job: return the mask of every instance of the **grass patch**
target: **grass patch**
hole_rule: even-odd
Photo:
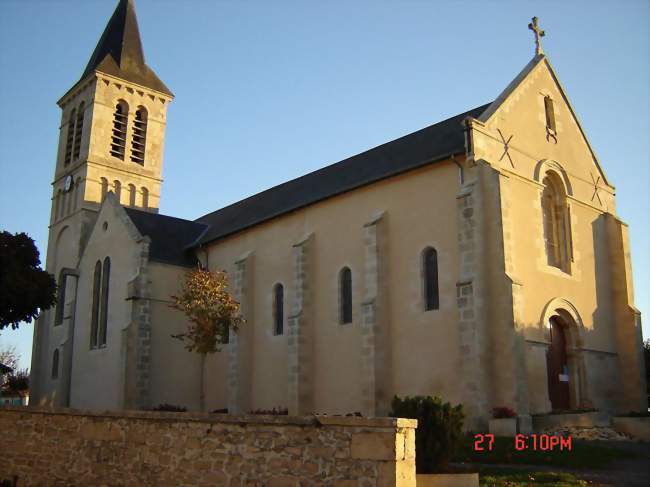
[[[560,487],[581,487],[589,485],[588,481],[581,480],[574,475],[569,473],[555,472],[528,472],[503,469],[486,469],[479,472],[479,481],[481,486],[500,487],[527,487],[533,485]]]
[[[597,469],[605,467],[610,461],[636,457],[634,453],[613,447],[573,441],[571,450],[562,450],[558,448],[551,451],[516,450],[514,438],[496,437],[491,451],[474,451],[474,436],[466,436],[464,440],[461,449],[453,460],[455,462],[498,464],[538,465],[582,469]],[[486,443],[482,444],[486,448]]]

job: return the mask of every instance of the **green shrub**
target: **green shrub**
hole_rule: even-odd
[[[462,444],[462,428],[464,416],[461,404],[453,407],[448,403],[443,403],[439,397],[426,397],[420,396],[400,398],[395,396],[392,402],[391,416],[396,417],[418,419],[418,425],[415,436],[416,456],[416,473],[433,473],[447,470],[449,461]]]

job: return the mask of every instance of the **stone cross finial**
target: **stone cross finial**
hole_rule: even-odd
[[[533,31],[535,35],[536,49],[536,55],[540,55],[543,54],[541,43],[541,37],[545,37],[545,32],[538,27],[538,18],[533,16],[532,22],[528,24],[528,28]]]

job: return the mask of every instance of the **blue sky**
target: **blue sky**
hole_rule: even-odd
[[[643,0],[580,2],[502,0],[490,2],[432,1],[244,1],[240,2],[137,0],[136,5],[147,62],[176,95],[168,116],[161,212],[191,219],[255,193],[494,99],[534,55],[533,35],[526,26],[534,14],[547,34],[542,43],[572,102],[608,176],[617,189],[618,215],[630,225],[637,308],[649,312],[650,199],[649,139],[650,129],[650,2]],[[114,0],[0,0],[0,228],[33,236],[44,257],[60,114],[55,102],[80,76],[115,6]],[[18,331],[4,330],[0,336],[0,345],[15,345],[22,356],[22,366],[29,366],[33,325],[25,325]],[[644,336],[650,336],[650,324],[644,324]]]

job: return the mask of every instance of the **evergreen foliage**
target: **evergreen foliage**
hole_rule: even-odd
[[[446,471],[450,461],[461,446],[463,437],[462,428],[464,417],[462,405],[452,406],[448,402],[444,403],[439,397],[408,396],[403,399],[395,396],[392,402],[392,409],[390,416],[396,417],[418,419],[418,424],[415,435],[416,457],[416,471],[423,474]]]
[[[33,240],[25,233],[12,234],[3,230],[0,234],[0,329],[10,326],[15,330],[21,322],[29,323],[38,316],[40,310],[49,309],[56,303],[56,282],[53,276],[40,268],[40,262],[39,253]]]

